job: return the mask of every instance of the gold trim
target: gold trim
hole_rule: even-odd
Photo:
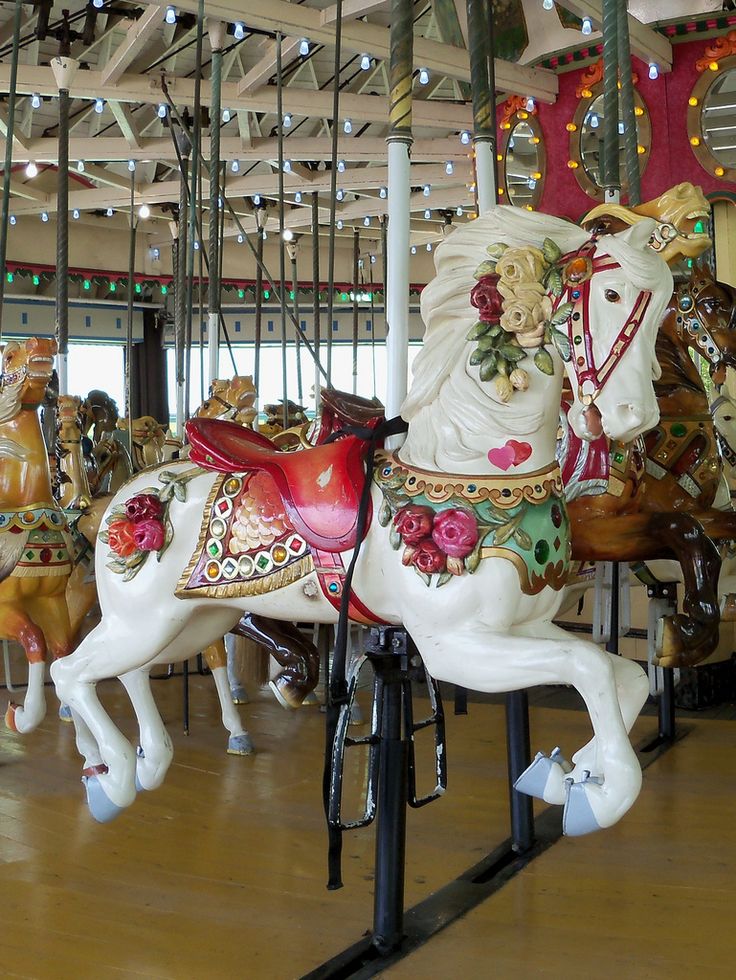
[[[480,552],[481,559],[492,557],[502,558],[511,562],[515,567],[519,576],[521,589],[524,594],[531,595],[538,595],[545,587],[549,587],[556,591],[560,591],[567,583],[570,573],[571,565],[566,566],[562,559],[555,563],[549,562],[542,577],[533,572],[530,580],[527,566],[522,557],[510,549],[492,546],[482,548]]]
[[[211,509],[225,481],[232,474],[218,474],[207,496],[203,510],[198,538],[194,551],[180,577],[174,594],[179,596],[200,560],[209,530]],[[194,590],[190,590],[186,595],[192,595]]]
[[[526,114],[520,117],[518,109],[509,119],[510,127],[503,130],[503,138],[502,147],[498,152],[501,160],[497,162],[497,168],[508,204],[516,207],[535,210],[541,202],[547,171],[546,147],[544,141],[544,135],[536,115],[522,110]],[[517,125],[527,123],[533,134],[532,139],[538,140],[535,144],[537,155],[537,172],[541,174],[532,191],[530,203],[526,204],[521,203],[515,204],[513,195],[510,194],[508,180],[508,157],[509,143]]]
[[[736,68],[736,56],[730,55],[726,57],[708,59],[719,65],[715,72],[707,69],[699,76],[689,95],[686,122],[686,126],[689,145],[698,163],[713,178],[728,183],[736,182],[736,167],[730,167],[716,157],[708,146],[702,124],[703,110],[710,88],[726,73]],[[696,145],[691,142],[695,138],[700,141]],[[695,106],[690,103],[690,99],[696,99]]]
[[[236,598],[247,596],[263,595],[285,587],[303,578],[314,570],[312,555],[308,554],[286,567],[275,571],[254,580],[198,586],[190,589],[183,588],[182,583],[183,575],[180,579],[175,592],[176,597],[184,599],[192,597],[223,598]]]

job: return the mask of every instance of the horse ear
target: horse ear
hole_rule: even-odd
[[[117,428],[123,431],[128,431],[128,422],[127,418],[119,418],[117,421]]]
[[[629,228],[619,233],[617,237],[635,249],[643,250],[647,247],[656,226],[654,219],[648,218],[643,218],[636,222]]]

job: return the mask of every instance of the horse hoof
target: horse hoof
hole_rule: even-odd
[[[102,786],[97,776],[83,776],[82,781],[85,788],[88,806],[92,816],[97,822],[104,823],[112,821],[124,810],[111,801]]]
[[[16,713],[18,706],[15,702],[9,702],[5,715],[5,723],[7,728],[12,732],[19,733],[19,730],[16,723]]]
[[[70,706],[62,703],[59,708],[58,716],[61,721],[66,722],[73,722],[73,718]]]
[[[275,681],[269,681],[269,685],[275,697],[281,706],[289,710],[297,708],[301,705],[302,699],[293,692],[286,683],[279,684],[278,679]]]
[[[302,707],[306,706],[310,707],[315,706],[320,706],[321,702],[315,691],[312,691],[308,694],[307,694],[302,702]]]
[[[549,803],[559,803],[564,801],[556,798],[550,790],[550,784],[562,784],[565,774],[570,771],[570,766],[562,756],[559,749],[555,749],[549,757],[539,751],[530,765],[517,779],[514,784],[514,789],[529,796],[543,800]]]
[[[248,733],[244,733],[236,736],[230,736],[228,743],[227,753],[233,755],[246,756],[254,753],[254,745]]]
[[[721,622],[736,622],[736,595],[730,593],[723,596],[721,600],[721,605],[720,616]]]
[[[586,783],[592,783],[594,780],[587,779],[581,782],[574,782],[570,779],[566,781],[567,796],[563,813],[563,834],[567,836],[581,836],[599,830],[601,826],[596,818],[591,805],[586,788]]]
[[[231,688],[231,697],[234,704],[238,705],[250,703],[245,687],[238,683]]]

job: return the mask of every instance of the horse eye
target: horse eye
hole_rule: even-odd
[[[620,301],[620,297],[619,293],[612,289],[606,289],[604,293],[605,300],[611,303],[616,303]]]
[[[733,417],[733,416],[728,415],[730,416],[723,416],[723,420],[728,422],[732,421]]]

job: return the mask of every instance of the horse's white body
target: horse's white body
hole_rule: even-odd
[[[501,692],[547,683],[573,684],[582,694],[591,716],[595,736],[574,758],[575,794],[568,789],[567,826],[574,834],[616,822],[640,792],[641,772],[627,734],[647,695],[647,679],[639,668],[551,625],[562,595],[548,586],[535,596],[522,593],[517,569],[504,558],[484,558],[473,575],[462,574],[439,589],[427,587],[390,544],[389,531],[374,520],[360,551],[353,586],[363,603],[384,620],[408,628],[432,676],[485,692]],[[97,819],[107,819],[133,801],[137,785],[150,789],[162,782],[172,749],[148,686],[148,672],[155,663],[180,661],[233,627],[244,610],[293,621],[335,622],[336,611],[323,597],[314,575],[269,594],[245,599],[177,599],[174,588],[197,543],[204,502],[216,476],[199,475],[188,484],[186,502],[172,502],[173,541],[158,564],[153,555],[131,582],[107,570],[108,548],[98,540],[96,561],[102,621],[72,656],[51,668],[60,698],[71,706],[85,765],[97,774],[86,781],[89,805]],[[566,253],[585,242],[587,235],[566,221],[500,207],[455,233],[437,250],[437,277],[423,292],[422,307],[427,329],[424,349],[416,359],[414,384],[402,410],[410,428],[400,456],[405,463],[444,474],[501,475],[487,454],[510,436],[524,439],[533,450],[513,475],[542,469],[554,460],[562,366],[555,354],[553,377],[530,368],[529,387],[504,404],[470,364],[466,333],[477,317],[469,302],[474,272],[491,242],[539,246],[545,237],[553,238]],[[628,440],[657,422],[658,414],[652,386],[655,332],[673,285],[665,264],[646,249],[647,221],[624,233],[600,240],[599,251],[611,254],[623,267],[594,275],[590,311],[597,364],[603,362],[642,289],[653,292],[649,310],[635,340],[622,357],[613,382],[601,391],[596,402],[605,431],[613,438]],[[119,675],[131,696],[140,725],[141,750],[138,755],[101,706],[94,689],[98,680]],[[566,802],[565,771],[552,761],[541,791],[550,802]],[[156,470],[131,480],[114,504],[156,484]],[[576,429],[586,436],[589,417],[577,401],[569,416]],[[184,460],[165,467],[180,472],[192,465]],[[374,486],[374,514],[380,505],[380,493]]]

